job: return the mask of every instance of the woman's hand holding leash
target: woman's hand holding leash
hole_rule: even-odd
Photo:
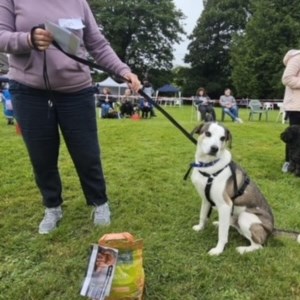
[[[29,34],[28,38],[28,42],[31,48],[34,48],[40,51],[43,51],[47,49],[52,44],[53,40],[53,35],[48,31],[44,29],[40,28],[36,28]]]
[[[124,77],[127,81],[131,89],[135,91],[136,92],[138,92],[142,87],[141,83],[136,74],[132,73],[128,73],[124,75]]]

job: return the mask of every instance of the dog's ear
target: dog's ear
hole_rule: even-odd
[[[291,126],[287,128],[286,128],[284,132],[281,133],[280,137],[283,142],[288,143],[292,142],[294,138],[294,131],[292,126]]]
[[[230,149],[232,148],[232,136],[230,131],[226,128],[225,129],[225,136],[227,144]]]
[[[202,132],[203,126],[206,124],[204,123],[203,123],[199,125],[194,128],[190,134],[192,137],[195,133],[196,134],[200,135]]]

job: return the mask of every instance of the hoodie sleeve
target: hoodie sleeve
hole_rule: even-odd
[[[282,77],[282,83],[292,89],[300,89],[300,55],[296,55],[292,57],[288,60],[288,61]]]
[[[1,0],[0,3],[0,52],[10,53],[15,54],[29,53],[31,50],[27,40],[28,32],[15,32],[15,18],[14,5],[12,0]]]
[[[84,5],[85,15],[85,27],[84,42],[87,50],[91,54],[98,64],[102,66],[106,69],[114,74],[118,75],[123,76],[127,73],[130,72],[130,68],[124,63],[120,59],[112,48],[109,43],[99,29],[95,19],[87,3],[84,0],[85,6]]]

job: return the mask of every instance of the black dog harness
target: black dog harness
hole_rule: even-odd
[[[223,168],[212,174],[209,174],[205,172],[199,170],[199,173],[204,176],[208,178],[205,188],[205,195],[207,200],[210,204],[210,208],[207,217],[209,218],[211,214],[212,210],[212,208],[216,205],[213,201],[210,196],[211,187],[214,179],[216,177],[224,170],[228,167],[230,168],[232,176],[234,189],[234,194],[232,198],[231,198],[233,202],[232,210],[232,214],[233,214],[234,208],[234,201],[237,197],[242,196],[251,180],[249,178],[244,172],[244,181],[242,185],[238,188],[236,174],[236,164],[232,161]],[[214,165],[218,160],[217,160],[210,163],[203,165],[203,163],[195,164],[194,162],[190,167],[184,178],[185,179],[186,179],[192,167],[206,167]]]

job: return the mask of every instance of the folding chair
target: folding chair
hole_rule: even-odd
[[[285,124],[286,119],[286,115],[283,105],[283,103],[277,103],[277,105],[279,108],[279,112],[277,116],[276,122],[278,122],[280,119],[281,116],[281,120],[282,124]]]
[[[193,121],[195,113],[196,111],[196,119],[198,123],[201,119],[201,115],[197,105],[193,99],[192,104],[192,110],[191,117],[191,121]]]
[[[253,116],[256,114],[260,115],[259,116],[259,120],[261,120],[262,115],[265,114],[266,118],[266,121],[268,121],[268,110],[266,109],[262,109],[262,103],[258,100],[250,100],[249,105],[250,110],[249,115],[248,121],[249,120],[253,120]]]

